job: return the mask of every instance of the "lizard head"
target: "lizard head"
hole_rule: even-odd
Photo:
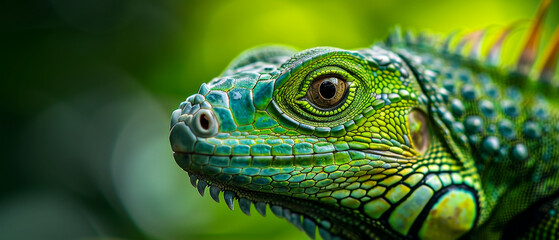
[[[207,186],[212,197],[218,202],[221,191],[229,207],[233,208],[233,199],[238,199],[241,210],[249,215],[252,203],[260,213],[265,214],[267,205],[276,216],[284,218],[314,238],[316,229],[326,239],[340,237],[345,239],[386,238],[399,236],[426,237],[442,224],[436,220],[452,215],[462,208],[476,209],[477,202],[471,179],[462,179],[464,175],[453,174],[464,168],[438,130],[437,121],[429,117],[429,98],[423,93],[416,75],[403,58],[381,47],[375,47],[354,51],[331,48],[314,48],[299,52],[287,48],[269,47],[250,50],[243,54],[228,67],[222,75],[201,86],[198,93],[187,98],[172,115],[170,139],[176,163],[189,173],[192,183],[203,194]],[[446,236],[457,237],[473,227],[477,212],[459,212],[453,231]],[[440,210],[433,216],[432,209],[444,209],[455,212],[450,213]]]

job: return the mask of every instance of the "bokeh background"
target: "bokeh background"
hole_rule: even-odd
[[[218,75],[236,55],[253,46],[274,43],[286,44],[301,49],[324,45],[350,49],[368,46],[386,36],[395,24],[414,31],[425,30],[445,35],[457,29],[465,33],[485,28],[496,34],[500,28],[517,20],[530,19],[536,12],[538,1],[514,0],[424,1],[398,0],[340,1],[320,0],[259,1],[101,0],[22,0],[0,2],[0,75],[2,94],[0,185],[0,239],[305,239],[305,235],[271,213],[264,219],[253,210],[253,217],[244,216],[240,210],[230,211],[224,203],[217,204],[207,196],[203,198],[191,187],[186,174],[174,162],[168,141],[169,115],[181,101],[198,90],[199,85]],[[554,2],[547,17],[543,38],[548,41],[552,31],[559,23],[559,3]],[[520,45],[529,22],[525,21],[506,43],[511,46]],[[516,51],[506,51],[506,63],[514,63]]]

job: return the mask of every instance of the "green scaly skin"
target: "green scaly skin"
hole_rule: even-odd
[[[232,208],[234,199],[238,199],[241,210],[248,214],[252,203],[257,211],[264,214],[268,205],[274,214],[287,220],[315,239],[317,229],[323,239],[382,239],[405,238],[409,239],[506,238],[550,238],[558,233],[559,220],[555,214],[558,205],[559,167],[557,143],[559,136],[557,102],[536,83],[518,84],[523,77],[447,51],[430,40],[420,39],[416,42],[392,39],[386,43],[379,43],[369,48],[352,51],[334,48],[315,48],[299,52],[283,47],[264,47],[247,51],[234,61],[219,77],[201,86],[199,92],[187,98],[172,115],[170,139],[176,163],[190,174],[191,181],[203,195],[207,186],[211,196],[218,201],[221,192],[226,203]],[[333,77],[345,83],[335,90],[341,95],[339,102],[325,104],[315,98],[317,89],[314,83]]]

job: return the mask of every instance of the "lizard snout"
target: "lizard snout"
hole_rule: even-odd
[[[215,136],[218,132],[219,126],[216,116],[212,110],[211,104],[208,103],[203,96],[199,94],[195,94],[190,97],[180,105],[179,109],[174,111],[171,118],[171,128],[170,141],[174,151],[190,153],[194,151],[194,146],[198,139],[199,138],[207,138]]]

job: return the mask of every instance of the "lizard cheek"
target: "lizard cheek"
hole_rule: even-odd
[[[429,121],[427,117],[423,111],[415,109],[408,114],[408,118],[409,130],[412,142],[414,149],[418,151],[420,154],[424,154],[428,148],[430,144],[430,140]]]

